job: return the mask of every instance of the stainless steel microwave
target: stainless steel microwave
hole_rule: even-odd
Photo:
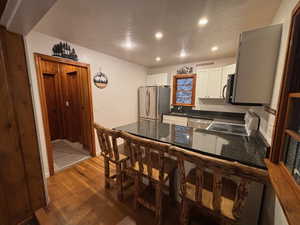
[[[227,103],[234,104],[233,98],[234,84],[234,78],[235,74],[230,74],[232,75],[228,75],[227,82],[226,86],[224,86],[223,93],[223,97],[226,97],[225,98],[225,102]],[[224,96],[224,92],[225,92],[225,96]]]
[[[262,104],[252,103],[245,103],[237,102],[235,99],[236,95],[235,91],[236,79],[236,75],[234,74],[230,74],[232,75],[228,75],[227,83],[224,87],[223,92],[223,97],[225,97],[225,102],[231,104],[236,105],[259,106]]]

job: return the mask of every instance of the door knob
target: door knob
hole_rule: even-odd
[[[69,105],[69,101],[66,101],[65,104],[68,108],[70,104]]]

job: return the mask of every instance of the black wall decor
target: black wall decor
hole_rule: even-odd
[[[193,67],[189,66],[185,66],[177,70],[177,74],[189,74],[193,73]]]
[[[55,56],[65,58],[71,59],[75,61],[78,61],[78,57],[76,53],[74,48],[71,49],[70,45],[66,42],[65,43],[61,42],[59,43],[54,45],[52,49],[53,53],[52,56]]]

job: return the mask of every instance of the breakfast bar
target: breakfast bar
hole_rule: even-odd
[[[226,134],[199,128],[195,128],[164,123],[159,121],[146,120],[140,119],[137,122],[115,128],[115,130],[125,131],[133,135],[152,140],[170,144],[174,146],[183,148],[190,151],[218,158],[241,163],[253,167],[265,170],[264,159],[268,153],[269,147],[264,141],[259,134],[250,137],[231,134]],[[249,188],[249,195],[245,204],[245,209],[241,218],[242,225],[252,225],[259,224],[260,217],[264,195],[264,184],[255,182],[252,182]]]
[[[236,161],[246,165],[258,168],[265,169],[264,158],[267,156],[269,147],[259,135],[249,137],[220,133],[199,128],[195,128],[164,123],[158,121],[146,120],[140,119],[138,122],[114,128],[117,130],[125,131],[131,134],[141,137],[174,145],[175,146],[184,148],[191,151],[215,157],[232,161]]]

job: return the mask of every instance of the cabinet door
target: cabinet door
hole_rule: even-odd
[[[42,72],[45,94],[47,110],[49,124],[50,136],[51,140],[59,139],[63,138],[62,121],[61,114],[62,116],[61,107],[61,99],[60,101],[61,92],[59,87],[58,64],[53,62],[47,61],[43,61],[42,66],[41,72]]]
[[[160,85],[164,85],[165,86],[170,85],[169,82],[168,77],[168,73],[163,73],[161,74],[160,75]]]
[[[223,98],[226,96],[223,96],[223,91],[225,92],[224,88],[227,83],[228,75],[233,74],[235,74],[236,64],[231,64],[233,65],[230,65],[223,67],[222,72],[222,80],[220,93],[220,97]]]
[[[162,74],[158,74],[148,75],[146,79],[146,86],[158,86],[169,85],[168,82],[168,74],[166,73],[160,73]]]
[[[146,79],[146,86],[154,86],[155,85],[157,81],[156,82],[156,78],[157,80],[156,75],[148,75]]]
[[[217,137],[214,135],[207,134],[203,133],[195,132],[193,134],[193,145],[192,143],[193,148],[198,149],[198,150],[214,154],[216,150],[216,141]]]
[[[208,97],[207,93],[208,85],[208,77],[209,73],[208,70],[198,70],[197,72],[196,95],[197,98],[206,98]]]
[[[80,102],[81,106],[81,123],[82,131],[81,133],[83,142],[82,143],[85,148],[91,152],[92,152],[93,146],[93,139],[90,131],[94,132],[93,127],[93,125],[91,121],[93,121],[93,117],[91,113],[93,109],[92,110],[91,99],[91,94],[89,90],[90,84],[91,84],[89,78],[89,72],[87,68],[82,67],[80,70],[81,83],[80,87],[81,91],[81,98]]]
[[[222,68],[215,68],[213,69],[209,69],[208,73],[207,86],[207,94],[208,98],[213,98],[215,99],[220,98],[220,94],[222,75]]]
[[[68,65],[61,65],[62,84],[63,100],[64,119],[65,133],[66,137],[69,141],[82,143],[81,126],[81,106],[80,101],[81,97],[80,95],[81,91],[80,86],[81,79],[80,78],[80,72],[79,68],[74,66]]]
[[[176,116],[164,115],[163,118],[163,123],[174,124],[174,125],[187,126],[187,119],[188,121],[187,117],[180,117]]]

